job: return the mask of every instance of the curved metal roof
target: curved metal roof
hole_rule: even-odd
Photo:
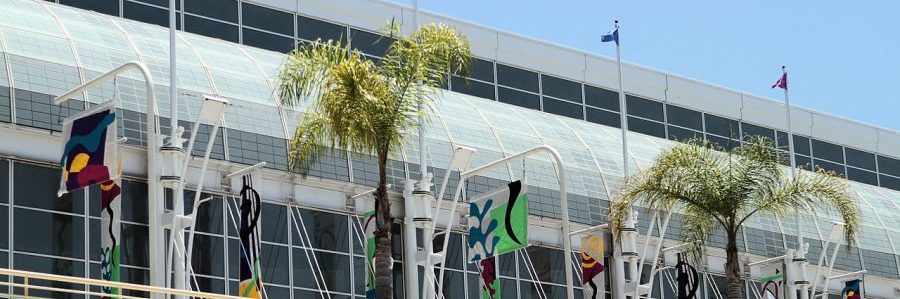
[[[61,94],[127,61],[140,60],[148,65],[160,90],[166,90],[168,82],[168,30],[164,28],[37,1],[0,1],[0,48],[5,62],[0,65],[0,85],[47,94]],[[588,198],[607,200],[621,180],[622,168],[620,130],[613,128],[451,92],[442,92],[442,98],[427,130],[430,163],[437,166],[448,165],[453,144],[459,144],[478,148],[472,162],[473,167],[540,144],[548,144],[558,149],[564,160],[571,193]],[[283,58],[281,54],[178,31],[178,60],[179,114],[193,122],[203,95],[209,94],[227,98],[235,105],[226,111],[225,127],[283,139],[289,139],[302,113],[302,107],[292,110],[279,108],[273,88],[273,79]],[[878,187],[850,182],[859,197],[863,215],[863,226],[858,240],[859,248],[889,254],[897,264],[896,254],[900,254],[900,192]],[[109,83],[87,93],[83,99],[98,104],[118,94],[120,108],[145,112],[143,85],[136,73],[117,78],[118,86]],[[537,157],[520,164],[511,163],[506,170],[495,171],[487,176],[503,181],[515,178],[527,167],[528,184],[550,190],[558,189],[555,170],[548,157]],[[629,132],[630,162],[633,171],[649,166],[657,153],[671,145],[672,141]],[[803,225],[806,237],[820,240],[827,235],[830,221],[839,218],[833,211],[814,217],[806,214]],[[748,227],[795,236],[794,221],[761,215],[749,222]],[[407,146],[398,159],[412,163],[419,160],[416,146]],[[168,92],[157,92],[160,116],[169,115]],[[418,142],[412,137],[409,144]]]

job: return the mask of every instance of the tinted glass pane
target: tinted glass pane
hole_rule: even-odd
[[[533,72],[497,63],[497,82],[502,85],[512,87],[537,93],[539,92],[538,73]]]
[[[244,2],[242,5],[242,11],[243,25],[278,33],[293,36],[294,31],[292,19],[293,19],[291,14],[281,11],[255,5]]]
[[[307,252],[303,249],[297,248],[293,248],[293,262],[294,286],[306,288],[317,289],[309,261],[318,261],[319,265],[324,273],[323,275],[329,290],[335,291],[346,292],[350,292],[350,267],[349,256],[317,251],[314,254],[310,253],[308,261],[307,256]]]
[[[705,114],[705,120],[706,132],[718,135],[722,137],[733,138],[740,138],[739,130],[739,126],[737,121],[720,117],[715,115]]]
[[[9,165],[9,162],[5,160],[0,160],[0,203],[9,203],[9,194],[8,190],[9,184],[9,173],[8,169]]]
[[[614,111],[619,111],[619,96],[618,92],[606,89],[586,85],[584,86],[585,92],[585,104]]]
[[[697,111],[670,105],[666,105],[667,119],[668,123],[695,130],[702,131],[702,113]]]
[[[788,136],[786,132],[781,131],[777,131],[777,138],[778,138],[777,142],[779,149],[786,150],[788,150]]]
[[[631,131],[649,135],[662,138],[666,138],[665,130],[665,126],[661,123],[654,122],[646,120],[633,117],[628,117],[628,130]]]
[[[298,37],[306,40],[313,41],[320,39],[324,41],[330,40],[339,41],[342,43],[346,43],[347,32],[347,28],[343,26],[327,22],[301,16],[298,16],[297,24]]]
[[[812,145],[813,157],[827,160],[840,163],[844,163],[843,151],[843,147],[830,143],[814,139],[812,139]]]
[[[473,58],[470,65],[470,74],[471,78],[472,78],[488,82],[494,82],[494,66],[493,62],[477,58]]]
[[[290,265],[289,256],[290,251],[287,246],[280,246],[268,244],[261,244],[260,263],[263,277],[268,281],[275,284],[289,285],[290,281],[289,274]],[[328,264],[321,263],[320,265],[323,269],[328,268]]]
[[[793,144],[795,153],[809,156],[810,154],[810,150],[809,139],[806,137],[801,136],[797,135],[793,135]]]
[[[818,159],[814,159],[815,166],[818,168],[822,168],[826,171],[833,172],[839,176],[844,176],[845,170],[843,165],[827,161]]]
[[[538,110],[540,109],[540,98],[537,94],[532,94],[502,87],[498,87],[498,101],[514,105]]]
[[[303,219],[305,229],[314,248],[330,250],[335,251],[348,252],[349,242],[348,244],[349,236],[347,216],[319,211],[301,209],[300,215]],[[292,229],[295,247],[299,245],[300,236],[295,232],[297,231]]]
[[[189,1],[184,1],[186,12],[213,18],[234,23],[237,23],[238,11],[237,1],[233,0],[191,0]]]
[[[232,25],[221,22],[211,20],[187,15],[185,18],[185,31],[199,34],[228,41],[238,43],[238,28],[236,25]]]
[[[121,242],[122,249],[121,254],[122,264],[143,267],[149,267],[149,227],[141,225],[137,225],[122,223]],[[196,254],[204,255],[208,253],[204,250],[195,249]],[[100,236],[99,232],[96,233],[91,236]],[[97,246],[91,246],[92,248]]]
[[[627,107],[628,115],[637,116],[663,122],[664,118],[663,106],[662,103],[642,98],[629,95],[626,95]]]
[[[460,77],[455,76],[451,76],[451,90],[458,92],[467,94],[483,98],[494,100],[495,98],[495,94],[494,85],[473,80],[469,80],[467,81]]]
[[[900,176],[900,160],[895,159],[884,156],[877,156],[878,164],[878,168],[879,172],[888,174],[896,176]]]
[[[775,131],[772,129],[759,126],[747,123],[741,123],[742,132],[743,134],[743,138],[745,139],[751,136],[755,136],[768,138],[770,142],[775,143]]]
[[[167,8],[169,4],[169,0],[128,0],[130,1],[134,1],[151,4],[162,7]],[[176,7],[179,11],[180,9],[180,2],[182,1],[175,1]]]
[[[42,257],[23,254],[14,254],[13,269],[20,270],[78,277],[84,277],[84,265],[83,261],[77,261],[53,258]],[[59,292],[49,292],[40,290],[30,289],[28,295],[40,298],[85,298],[82,296]],[[61,282],[50,282],[39,280],[34,280],[33,284],[48,287],[67,289],[80,289],[84,286],[75,284]],[[22,294],[22,288],[15,288],[15,294]]]
[[[147,201],[148,192],[146,183],[129,180],[121,180],[121,186],[122,192],[120,196],[121,208],[121,217],[123,221],[135,222],[148,224]],[[101,194],[98,186],[93,186],[89,189],[90,209],[90,215],[96,217],[100,217],[100,208]]]
[[[876,173],[858,169],[850,167],[847,167],[847,177],[848,179],[872,185],[878,185],[877,177]]]
[[[0,229],[0,248],[7,249],[9,248],[8,243],[8,238],[9,228],[8,224],[9,219],[8,210],[9,208],[6,206],[0,205],[0,226],[5,227],[2,229]]]
[[[60,0],[59,3],[62,4],[77,7],[83,9],[95,11],[106,14],[114,16],[119,16],[119,0]]]
[[[212,197],[212,199],[200,205],[197,210],[196,223],[195,229],[200,232],[205,232],[217,234],[223,234],[223,206],[224,200],[218,195]],[[185,194],[186,213],[193,211],[194,199],[196,192],[187,190]],[[212,196],[209,194],[203,193],[200,197],[201,201]]]
[[[871,153],[858,150],[850,148],[845,148],[846,159],[846,163],[849,165],[858,167],[874,171],[876,170],[876,162],[875,155]]]
[[[123,17],[134,20],[166,27],[168,27],[168,12],[167,10],[137,3],[125,1],[123,5]],[[176,19],[176,25],[180,29],[180,22]],[[178,15],[180,21],[180,12]]]
[[[581,84],[576,82],[547,75],[541,75],[541,86],[543,94],[546,95],[579,103],[583,102],[582,101]]]
[[[589,107],[586,107],[586,120],[590,122],[596,123],[612,127],[619,128],[621,127],[621,122],[620,115],[617,113],[607,111]]]
[[[696,138],[702,138],[703,134],[700,132],[681,128],[673,126],[668,126],[668,138],[671,140],[681,141],[685,141]]]
[[[374,55],[380,57],[384,57],[389,47],[394,42],[391,38],[377,34],[351,28],[350,30],[351,34],[350,38],[352,47],[370,55]]]
[[[283,244],[287,244],[287,232],[286,228],[287,222],[287,210],[285,206],[273,204],[263,203],[262,207],[261,216],[262,223],[260,227],[263,241],[273,242]]]
[[[708,134],[706,134],[707,140],[714,145],[716,149],[725,150],[729,150],[734,148],[740,146],[740,142],[736,140],[720,137]]]
[[[806,170],[812,170],[812,159],[809,157],[798,155],[795,154],[795,160],[796,166]],[[789,165],[789,162],[787,162],[786,165]]]
[[[583,119],[583,106],[579,104],[558,100],[552,98],[544,97],[543,100],[543,107],[545,112],[551,113],[578,119]]]
[[[896,190],[900,190],[900,178],[893,177],[884,175],[879,175],[880,185],[880,186]]]
[[[28,189],[24,187],[14,188],[14,200],[17,205],[74,213],[83,213],[84,209],[84,190],[66,194],[58,198],[56,192],[59,188],[61,173],[60,168],[50,168],[21,163],[16,163],[14,166],[14,182],[19,186],[28,186]]]
[[[527,249],[539,281],[564,284],[565,282],[565,272],[567,268],[563,264],[555,261],[562,261],[564,258],[561,251],[547,248],[531,246]],[[519,262],[519,269],[523,270],[526,269],[522,259],[520,257]],[[527,271],[526,273],[522,273],[521,277],[528,277]]]
[[[81,217],[16,208],[14,216],[14,249],[20,251],[75,258],[84,258],[84,219]]]
[[[263,32],[247,28],[243,28],[243,43],[246,45],[283,53],[287,53],[294,49],[294,39],[287,37],[277,35]]]

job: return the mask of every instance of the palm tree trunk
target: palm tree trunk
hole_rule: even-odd
[[[742,299],[742,285],[740,275],[740,271],[736,235],[737,237],[737,229],[729,230],[727,238],[728,238],[726,250],[726,263],[725,267],[726,281],[727,288],[726,293],[727,298],[732,299]]]
[[[387,160],[387,150],[382,151],[378,151],[379,183],[377,189],[374,194],[375,198],[376,225],[375,238],[375,256],[374,269],[375,267],[376,298],[381,299],[389,299],[393,298],[392,248],[391,233],[391,228],[392,220],[390,214],[390,202],[388,197],[387,188],[386,168]]]

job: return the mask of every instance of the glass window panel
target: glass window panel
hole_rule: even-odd
[[[809,138],[797,135],[793,135],[793,142],[794,150],[796,154],[801,154],[809,156],[810,155],[810,151]]]
[[[347,28],[344,26],[328,22],[302,16],[298,16],[297,23],[297,36],[302,39],[313,41],[320,39],[323,41],[332,40],[341,42],[341,44],[346,44],[347,32]]]
[[[0,203],[4,204],[9,202],[9,194],[8,190],[9,186],[9,172],[8,170],[9,166],[9,162],[6,160],[0,160]]]
[[[50,168],[22,163],[16,163],[14,166],[13,179],[15,183],[20,186],[28,186],[28,188],[14,188],[14,192],[13,197],[16,205],[80,214],[84,212],[84,191],[80,190],[75,192],[67,193],[58,198],[56,190],[59,190],[61,171],[59,168]]]
[[[788,150],[788,136],[786,132],[780,131],[776,131],[777,137],[777,142],[779,149],[786,150],[784,151]]]
[[[462,93],[482,98],[495,100],[495,94],[494,85],[473,80],[466,80],[457,76],[451,76],[451,90]]]
[[[795,160],[796,166],[806,170],[812,170],[812,159],[809,157],[804,156],[795,154]],[[789,165],[789,161],[786,161],[788,162],[784,165]]]
[[[543,107],[544,111],[550,113],[569,117],[579,119],[583,119],[583,105],[565,101],[558,100],[551,98],[543,97]]]
[[[883,175],[879,175],[879,178],[880,186],[896,190],[900,190],[900,178],[885,175],[881,174]]]
[[[7,123],[12,121],[12,116],[11,112],[12,106],[12,102],[10,88],[6,86],[0,86],[0,122],[7,122]],[[5,67],[0,63],[0,72],[6,72]],[[0,85],[11,85],[5,80],[0,81]],[[1,74],[0,77],[4,77]]]
[[[305,230],[311,240],[313,248],[344,252],[348,252],[348,240],[349,232],[347,216],[313,210],[301,209],[300,215],[303,219]],[[292,230],[294,243],[295,246],[299,245],[300,236],[296,234],[296,230]]]
[[[329,289],[331,291],[350,293],[350,256],[331,253],[316,251],[314,255],[320,266],[323,272],[323,277]],[[312,269],[303,248],[293,248],[293,260],[294,286],[315,289],[317,288],[313,276]],[[310,255],[310,259],[314,262],[313,255]]]
[[[581,84],[576,82],[542,74],[541,77],[541,85],[543,94],[546,95],[579,103],[582,103],[582,95]]]
[[[90,10],[114,16],[119,16],[119,0],[60,0],[59,3],[65,5],[67,5],[83,9]]]
[[[570,268],[557,261],[563,261],[562,251],[540,247],[532,246],[527,248],[532,264],[537,275],[538,281],[562,284],[565,284],[565,271]],[[520,257],[519,266],[520,271],[525,271],[526,267],[522,259]],[[525,272],[521,273],[520,277],[531,277]]]
[[[5,249],[9,248],[8,236],[9,230],[8,224],[9,222],[8,207],[0,204],[0,223],[5,228],[0,230],[0,248]]]
[[[722,137],[731,138],[740,138],[739,130],[739,126],[737,121],[709,114],[705,114],[705,120],[706,132],[718,135]]]
[[[706,134],[706,137],[709,142],[717,148],[715,149],[724,150],[729,150],[734,148],[740,146],[740,142],[736,140],[725,138],[720,137],[708,134]]]
[[[662,103],[634,96],[628,95],[626,97],[628,114],[662,122],[664,121],[663,103]]]
[[[877,175],[876,173],[858,169],[851,167],[847,167],[847,177],[848,179],[872,185],[877,185]]]
[[[213,196],[212,200],[206,202],[199,206],[197,210],[195,229],[200,232],[219,234],[223,234],[223,204],[224,202],[221,196],[202,193],[200,197],[200,200]],[[184,191],[185,211],[193,211],[194,200],[196,192],[188,190]]]
[[[16,12],[6,14],[0,20],[0,24],[8,26],[56,36],[63,37],[64,35],[52,16],[48,14],[41,3],[34,1],[0,1],[0,11],[9,12]]]
[[[586,119],[587,121],[616,128],[621,128],[621,121],[619,113],[616,113],[590,107],[586,107]]]
[[[76,277],[84,277],[84,261],[69,260],[58,258],[51,258],[21,254],[14,254],[13,269],[20,270]],[[69,293],[53,292],[31,289],[28,295],[40,298],[59,298],[63,299],[72,298],[85,298],[82,296]],[[50,282],[36,279],[33,283],[40,286],[51,287],[65,289],[82,289],[83,285],[74,284],[62,282]],[[16,294],[23,294],[21,288],[14,288]]]
[[[287,53],[294,49],[294,39],[287,37],[277,35],[263,32],[248,28],[243,28],[243,43],[246,45],[283,53]]]
[[[672,126],[668,126],[668,137],[670,140],[681,141],[685,141],[696,138],[703,138],[703,133],[696,131],[685,129],[678,127]]]
[[[496,64],[497,72],[497,80],[498,84],[533,92],[539,92],[539,84],[538,73],[501,64]]]
[[[215,279],[207,277],[201,276],[195,276],[196,284],[192,278],[189,282],[192,285],[194,289],[202,292],[223,293],[225,292],[225,281],[220,279]]]
[[[186,12],[213,18],[234,23],[237,23],[238,13],[238,8],[237,1],[233,0],[192,0],[188,1],[184,1]]]
[[[754,136],[765,137],[769,139],[774,145],[775,141],[775,131],[772,129],[759,126],[747,123],[741,123],[741,127],[744,139],[750,136]]]
[[[633,117],[628,117],[628,130],[661,138],[666,138],[665,126],[661,123],[646,120]]]
[[[144,224],[148,224],[147,201],[147,196],[148,192],[147,183],[129,180],[122,180],[121,185],[122,193],[120,198],[121,204],[121,219],[124,221],[135,222]],[[90,206],[90,215],[94,217],[99,217],[100,203],[100,194],[99,187],[94,186],[89,190]]]
[[[811,140],[812,145],[813,157],[828,160],[833,162],[842,163],[844,162],[843,147],[838,145],[814,139]]]
[[[527,108],[538,110],[540,109],[540,98],[538,95],[520,91],[502,87],[498,87],[498,97],[499,101],[505,103]]]
[[[394,39],[378,34],[351,28],[350,31],[350,40],[353,48],[357,49],[366,54],[380,57],[384,57],[388,50],[389,46],[393,43]]]
[[[585,103],[592,106],[614,111],[619,111],[619,95],[617,91],[614,91],[603,88],[596,87],[588,85],[584,85],[585,91]]]
[[[702,113],[694,110],[678,107],[679,106],[666,105],[667,119],[668,123],[683,127],[701,131],[703,130]]]
[[[815,162],[816,169],[821,168],[827,171],[833,171],[836,175],[844,177],[845,173],[845,168],[843,165],[823,160],[818,159],[814,159],[814,164]]]
[[[494,65],[492,61],[485,60],[477,58],[473,58],[470,65],[470,77],[479,80],[494,83]]]
[[[225,23],[188,15],[186,15],[184,23],[185,31],[237,43],[239,38],[238,28],[236,25],[232,25]],[[194,3],[192,0],[187,3]]]
[[[868,170],[875,171],[876,169],[876,159],[874,154],[867,152],[845,147],[846,161],[847,164],[853,166],[863,168]]]
[[[14,248],[19,251],[23,251],[51,255],[75,258],[84,258],[84,218],[62,214],[43,212],[16,207],[14,217]]]
[[[273,242],[281,244],[288,244],[287,239],[287,211],[285,206],[275,204],[263,203],[262,205],[261,218],[262,222],[260,227],[263,241]]]
[[[129,265],[141,267],[150,267],[149,262],[149,229],[147,226],[122,223],[121,239],[121,263],[125,265]],[[194,256],[207,254],[206,248],[199,251],[195,249],[196,254]],[[95,233],[90,236],[100,236],[99,232]],[[197,240],[195,238],[195,245]],[[98,246],[91,246],[92,248]]]
[[[25,98],[25,96],[19,95],[18,89],[33,93],[38,93],[47,98],[45,102],[50,106],[50,100],[47,94],[60,95],[75,87],[79,86],[81,82],[77,69],[73,67],[61,64],[53,63],[49,59],[41,58],[34,59],[16,55],[10,53],[8,61],[12,72],[13,86],[17,89],[16,94],[16,99]]]
[[[286,35],[293,36],[294,31],[292,19],[293,19],[292,15],[289,13],[243,2],[242,5],[242,21],[243,25],[265,30]]]
[[[878,168],[879,172],[896,176],[900,176],[900,160],[884,156],[879,155],[877,158],[878,164]]]
[[[167,10],[137,3],[128,1],[124,1],[123,8],[123,17],[129,19],[146,23],[154,24],[160,26],[166,27],[169,25],[168,20],[169,14]],[[182,13],[177,14],[176,26],[180,29],[180,20]]]

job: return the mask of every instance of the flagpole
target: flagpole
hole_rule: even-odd
[[[627,140],[627,133],[628,129],[627,118],[627,104],[624,89],[621,60],[621,52],[618,37],[618,33],[619,25],[617,19],[615,22],[614,36],[616,44],[616,55],[618,78],[620,113],[620,123],[622,139],[623,175],[623,185],[629,176],[628,162],[629,158]],[[621,255],[623,245],[627,242],[633,242],[634,240],[622,238],[619,247],[619,255],[615,264],[616,270],[615,282],[613,285],[615,298],[625,299],[625,268],[624,259]],[[623,224],[625,228],[634,228],[633,217],[633,212],[630,207]],[[629,266],[632,275],[637,272],[635,263],[630,263]]]
[[[787,132],[788,136],[788,147],[790,166],[790,179],[795,179],[797,170],[796,161],[794,150],[793,134],[791,116],[791,109],[787,79],[786,65],[782,67],[783,90],[784,100],[786,107]],[[804,244],[804,236],[801,223],[802,215],[799,208],[795,208],[795,221],[798,240],[796,250],[793,252],[797,255],[804,255],[797,259],[797,257],[788,257],[795,262],[791,268],[796,273],[788,273],[793,280],[805,280],[805,277],[798,277],[797,274],[806,273],[800,267],[805,267],[805,263],[796,261],[805,260],[805,253],[803,252]],[[788,294],[789,298],[796,297],[796,286],[794,281],[788,281]],[[800,295],[801,298],[806,298],[804,290]]]

